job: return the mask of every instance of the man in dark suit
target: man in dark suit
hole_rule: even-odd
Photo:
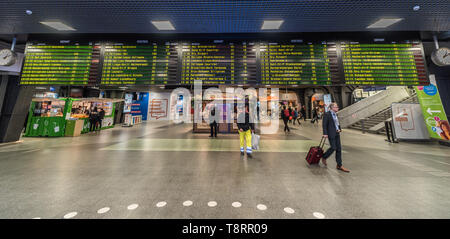
[[[326,112],[323,118],[322,125],[323,123],[323,137],[328,139],[331,147],[327,150],[323,156],[322,163],[327,166],[326,159],[336,150],[336,155],[337,169],[346,172],[351,172],[342,166],[341,149],[340,135],[341,129],[338,118],[336,114],[339,109],[338,104],[334,102],[330,104],[330,111]]]
[[[215,137],[217,138],[218,125],[215,119],[215,106],[212,106],[210,112],[210,132],[211,132],[209,137]]]

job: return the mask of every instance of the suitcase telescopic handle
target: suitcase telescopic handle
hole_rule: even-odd
[[[324,144],[325,144],[326,138],[324,137],[322,137],[320,142],[319,145],[320,148],[323,148]]]

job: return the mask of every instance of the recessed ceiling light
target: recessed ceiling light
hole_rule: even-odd
[[[368,26],[367,28],[385,28],[392,25],[393,24],[398,22],[404,19],[402,18],[383,18]]]
[[[28,15],[32,15],[32,11],[30,10],[26,10],[26,14]]]
[[[171,22],[169,21],[151,21],[152,24],[159,30],[175,30],[175,29]]]
[[[45,22],[40,22],[40,23],[48,26],[60,31],[73,31],[77,30],[59,21],[47,21]]]
[[[416,11],[420,10],[420,6],[418,5],[417,5],[413,7],[413,10]]]
[[[282,24],[285,21],[283,20],[265,20],[262,25],[261,30],[275,30],[279,29]]]

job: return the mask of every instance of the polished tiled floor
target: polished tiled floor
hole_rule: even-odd
[[[277,135],[262,135],[260,148],[251,160],[239,154],[239,143],[237,135],[219,135],[219,139],[209,139],[206,134],[192,134],[190,125],[174,125],[161,122],[148,122],[130,128],[120,127],[74,138],[23,138],[21,143],[0,145],[0,218],[63,218],[72,212],[76,212],[75,218],[316,218],[319,212],[326,218],[450,218],[450,148],[433,143],[386,143],[383,136],[366,134],[351,130],[345,130],[342,137],[344,165],[352,170],[349,174],[337,171],[333,158],[328,159],[328,168],[321,165],[309,166],[304,160],[307,150],[320,141],[320,126],[314,126],[307,122],[300,126],[295,126],[289,136],[280,131]],[[139,205],[134,211],[126,208],[134,203]],[[106,213],[98,213],[98,209],[109,208]],[[266,210],[257,209],[259,204],[266,205]],[[207,205],[212,201],[218,203],[214,208]],[[185,201],[192,201],[192,206],[184,206]],[[242,207],[231,206],[238,201]]]

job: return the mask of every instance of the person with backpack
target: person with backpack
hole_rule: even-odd
[[[286,133],[290,133],[290,130],[288,126],[288,122],[290,115],[289,110],[285,108],[287,107],[285,106],[283,106],[282,114],[282,118],[285,126],[284,128],[284,132]]]

